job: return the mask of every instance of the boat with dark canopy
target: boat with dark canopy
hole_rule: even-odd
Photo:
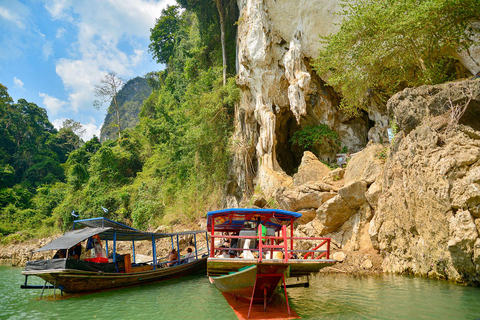
[[[248,209],[234,208],[208,212],[207,217],[207,230],[211,236],[210,255],[207,261],[207,273],[212,283],[221,291],[232,295],[236,298],[244,299],[250,303],[249,314],[253,303],[264,303],[264,311],[268,301],[272,299],[281,283],[284,287],[288,312],[290,312],[285,282],[285,277],[298,277],[307,276],[318,271],[335,263],[330,257],[330,238],[316,237],[294,237],[294,222],[301,217],[300,213],[274,209]]]
[[[207,231],[191,231],[175,233],[158,233],[144,232],[114,221],[102,217],[74,221],[73,230],[33,252],[52,251],[57,252],[52,259],[28,261],[22,274],[25,275],[25,283],[20,287],[26,289],[60,289],[62,293],[90,292],[134,285],[167,279],[197,272],[205,269],[208,252],[208,240],[205,248],[197,248],[197,235],[204,235],[207,240]],[[157,257],[157,242],[163,239],[170,241],[172,250],[176,248],[177,256],[176,260],[168,260],[168,257]],[[151,243],[152,249],[152,256],[146,261],[136,261],[135,244],[139,241],[147,241]],[[85,257],[75,256],[76,245],[86,241],[86,248],[91,250],[91,257]],[[132,254],[117,254],[117,244],[124,241],[131,242]],[[28,285],[28,278],[32,275],[45,279],[45,286]],[[187,257],[180,255],[180,243],[194,243]]]

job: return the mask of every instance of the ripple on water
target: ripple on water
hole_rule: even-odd
[[[22,290],[18,288],[24,281],[20,268],[0,267],[0,319],[156,319],[196,319],[237,319],[235,315],[219,291],[210,283],[205,275],[189,276],[146,285],[72,297],[62,300],[38,300],[41,290]],[[311,277],[311,286],[307,288],[290,288],[288,291],[291,307],[304,319],[480,319],[480,288],[465,287],[441,281],[428,280],[419,278],[386,275],[375,277],[356,277],[338,274],[320,275]],[[30,277],[29,284],[43,284],[42,280]],[[47,292],[52,297],[52,290]]]

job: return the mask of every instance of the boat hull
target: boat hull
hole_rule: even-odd
[[[246,268],[246,269],[228,275],[215,277],[210,277],[210,281],[222,292],[231,294],[243,300],[250,301],[253,299],[253,303],[262,303],[270,301],[274,295],[278,286],[280,283],[285,272],[287,271],[288,265],[284,264],[278,264],[274,265],[268,264],[257,264]]]
[[[240,269],[258,263],[257,259],[209,258],[207,264],[207,275],[212,277],[229,274],[231,272],[236,272]],[[306,276],[319,271],[324,268],[335,264],[335,260],[331,259],[289,259],[287,264],[290,268],[286,277],[299,277]],[[283,260],[275,259],[264,259],[262,264],[275,265],[283,265],[285,264]]]
[[[117,288],[130,286],[173,278],[198,272],[205,270],[207,257],[186,264],[182,264],[174,267],[166,267],[153,270],[128,273],[109,273],[86,271],[69,269],[57,270],[48,270],[26,271],[21,273],[25,275],[34,275],[39,277],[66,293],[91,292]]]

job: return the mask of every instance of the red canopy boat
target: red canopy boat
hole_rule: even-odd
[[[312,237],[293,237],[294,221],[302,216],[299,213],[275,209],[241,209],[237,208],[208,212],[207,230],[211,233],[211,242],[210,255],[207,261],[207,273],[210,277],[210,281],[221,291],[250,302],[250,310],[252,303],[263,303],[266,311],[266,303],[273,297],[282,281],[284,286],[287,305],[289,313],[288,300],[286,292],[285,277],[296,277],[307,276],[335,263],[330,257],[330,238]],[[310,244],[309,250],[296,248],[294,242],[302,242],[304,246]]]

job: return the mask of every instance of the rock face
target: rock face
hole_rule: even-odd
[[[291,181],[284,175],[293,176],[303,159],[303,150],[289,141],[295,132],[311,125],[326,124],[339,133],[340,143],[352,152],[361,150],[367,142],[368,130],[368,118],[348,119],[338,111],[339,96],[314,72],[310,65],[310,61],[317,56],[320,46],[319,35],[326,35],[337,30],[335,23],[340,21],[340,17],[332,14],[340,9],[339,0],[286,1],[264,0],[238,0],[240,15],[238,29],[237,82],[241,89],[241,98],[235,114],[234,157],[230,172],[231,180],[228,189],[230,196],[230,204],[240,203],[243,195],[252,193],[255,185],[260,187],[267,197],[271,197],[277,189],[288,186]],[[319,158],[323,160],[335,160],[334,155],[319,150]]]
[[[393,110],[402,130],[396,146],[386,163],[382,183],[382,192],[379,198],[375,215],[371,223],[370,234],[376,247],[385,255],[384,266],[385,271],[394,272],[409,272],[425,276],[451,279],[471,283],[480,283],[480,241],[479,237],[480,177],[480,132],[475,130],[470,126],[462,125],[450,127],[439,126],[435,118],[429,118],[421,125],[420,117],[425,116],[425,112],[440,112],[443,100],[439,97],[458,96],[467,91],[475,102],[480,93],[480,82],[464,81],[464,82],[406,90],[393,97],[389,102],[389,107]],[[416,115],[398,106],[409,100],[415,110],[419,111]],[[469,106],[476,109],[477,101]],[[452,92],[452,88],[457,88],[456,93]],[[469,124],[470,118],[463,121]],[[433,95],[427,96],[427,92]]]
[[[237,83],[241,90],[240,101],[235,110],[235,132],[232,140],[233,155],[227,188],[227,207],[246,205],[249,196],[258,190],[262,193],[254,202],[258,207],[275,200],[280,208],[304,213],[297,232],[299,236],[331,236],[334,247],[343,251],[361,253],[355,260],[361,268],[378,270],[377,250],[382,254],[384,271],[408,273],[480,284],[480,131],[480,81],[464,81],[404,90],[391,98],[385,107],[373,105],[364,117],[353,120],[346,118],[337,108],[340,98],[309,65],[321,46],[317,36],[336,32],[341,18],[333,13],[341,9],[339,0],[238,0]],[[345,169],[329,172],[319,160],[334,160],[325,150],[318,150],[317,157],[292,144],[291,139],[294,133],[308,126],[326,124],[338,133],[340,142],[354,155]],[[388,115],[393,116],[400,131],[391,145],[387,146]],[[462,56],[465,66],[474,74],[478,65]]]

